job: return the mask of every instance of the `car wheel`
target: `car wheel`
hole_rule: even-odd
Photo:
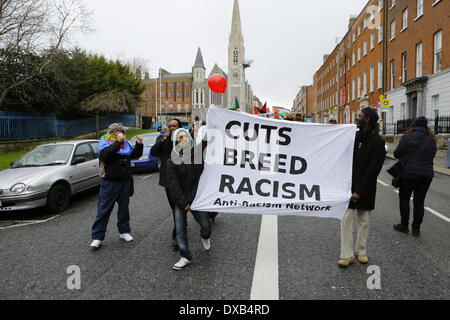
[[[47,205],[49,209],[52,213],[57,213],[65,211],[68,207],[70,202],[70,192],[66,186],[59,184],[60,185],[55,185],[50,191],[48,195],[47,204]]]

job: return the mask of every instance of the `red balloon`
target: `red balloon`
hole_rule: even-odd
[[[226,92],[227,86],[227,81],[225,77],[221,74],[216,73],[211,76],[208,81],[208,85],[211,90],[216,93],[222,94]]]

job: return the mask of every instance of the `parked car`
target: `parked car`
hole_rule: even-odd
[[[72,195],[99,185],[100,183],[98,154],[97,156],[98,140],[79,140],[40,145],[24,155],[9,168],[0,172],[0,212],[21,210],[47,206],[52,213],[61,212],[67,209]]]
[[[148,133],[148,134],[142,134],[144,147],[143,156],[139,159],[131,161],[131,168],[133,173],[156,171],[159,169],[159,159],[151,155],[150,152],[151,149],[156,142],[156,140],[161,133]],[[130,141],[132,145],[135,145],[136,139],[134,136]]]

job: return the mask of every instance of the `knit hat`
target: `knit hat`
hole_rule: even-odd
[[[427,128],[428,126],[428,122],[426,118],[422,116],[418,117],[417,117],[412,124],[412,127],[422,127]]]
[[[361,111],[365,116],[365,117],[369,118],[374,127],[376,126],[379,120],[379,116],[375,108],[367,107],[361,110]]]

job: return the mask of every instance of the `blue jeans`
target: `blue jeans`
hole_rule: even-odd
[[[131,231],[130,225],[129,204],[129,200],[131,189],[131,181],[119,182],[109,181],[105,179],[101,179],[101,186],[98,201],[97,215],[92,228],[92,240],[104,240],[110,216],[116,202],[118,203],[118,219],[117,226],[120,234],[130,233]]]
[[[174,210],[177,241],[179,247],[180,255],[185,258],[189,260],[193,259],[192,253],[190,252],[189,247],[187,232],[187,217],[188,213],[181,209],[177,206],[175,206]],[[192,212],[192,213],[195,220],[200,224],[201,228],[201,238],[205,239],[209,239],[211,236],[211,226],[209,218],[209,214],[206,212],[196,212]]]

